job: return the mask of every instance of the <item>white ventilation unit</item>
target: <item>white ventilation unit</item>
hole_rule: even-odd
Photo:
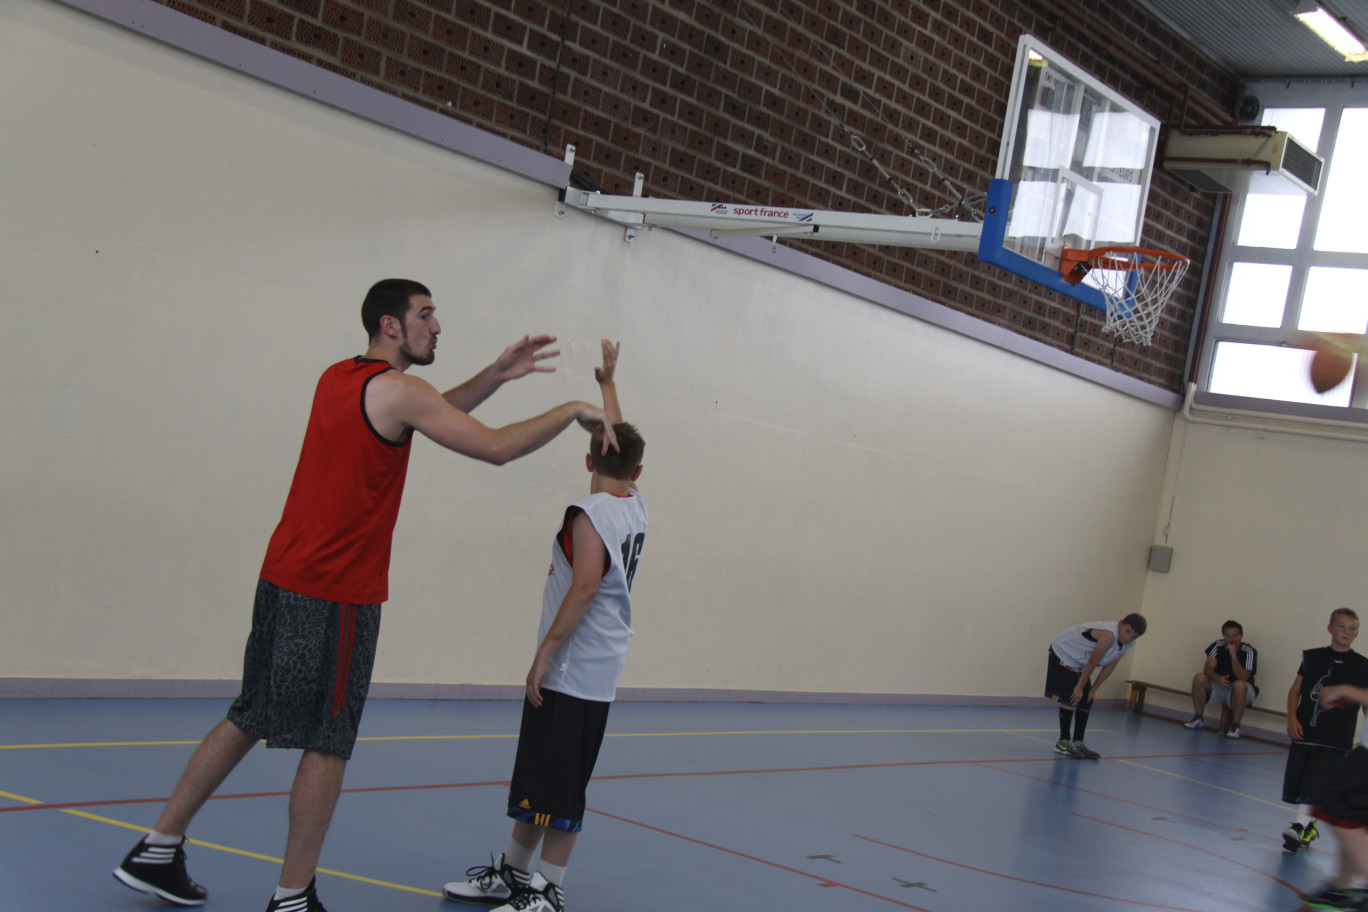
[[[1161,167],[1202,190],[1216,192],[1294,194],[1318,194],[1322,181],[1324,161],[1287,133],[1268,127],[1238,127],[1227,129],[1169,129]]]

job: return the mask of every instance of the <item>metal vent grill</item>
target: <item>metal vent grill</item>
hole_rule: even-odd
[[[1319,193],[1323,163],[1317,156],[1289,136],[1286,143],[1283,159],[1283,169],[1313,189],[1312,192]]]

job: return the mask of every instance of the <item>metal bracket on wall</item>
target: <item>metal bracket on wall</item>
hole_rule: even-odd
[[[755,236],[979,252],[982,223],[925,216],[901,216],[741,204],[644,198],[641,194],[645,177],[636,173],[632,196],[609,195],[567,186],[557,201],[556,216],[563,217],[566,205],[626,225],[626,241],[632,241],[638,229],[662,227],[707,230],[712,238]],[[567,146],[566,161],[573,164],[574,146]]]

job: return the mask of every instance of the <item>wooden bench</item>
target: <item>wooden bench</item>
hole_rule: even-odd
[[[1157,715],[1145,712],[1145,702],[1148,689],[1178,695],[1191,701],[1191,688],[1184,689],[1138,680],[1126,680],[1130,687],[1128,706],[1130,712],[1145,715]],[[1246,706],[1246,714],[1253,712],[1262,713],[1282,720],[1279,730],[1286,729],[1286,710],[1267,708],[1258,705]],[[1229,719],[1230,711],[1228,705],[1222,704],[1218,732],[1225,733],[1229,727]],[[1257,735],[1249,735],[1257,740],[1270,741]]]

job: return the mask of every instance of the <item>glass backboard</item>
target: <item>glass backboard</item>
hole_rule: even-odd
[[[1158,120],[1030,35],[1023,35],[1019,43],[996,179],[991,186],[979,258],[1102,309],[1106,304],[1090,284],[1068,285],[1059,276],[1060,253],[1065,247],[1087,249],[1108,245],[1144,246],[1141,235],[1160,126]]]

